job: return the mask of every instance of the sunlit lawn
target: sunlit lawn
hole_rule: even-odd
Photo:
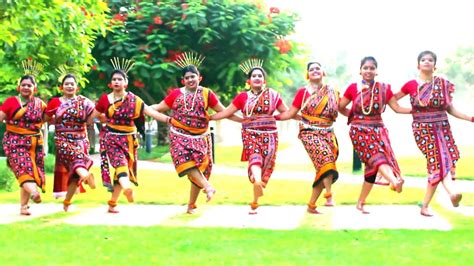
[[[188,264],[227,265],[297,265],[332,264],[341,265],[370,264],[397,265],[401,264],[422,265],[432,264],[467,265],[472,258],[473,241],[472,219],[441,209],[435,202],[434,207],[451,221],[455,229],[449,232],[400,230],[322,231],[330,223],[328,215],[312,216],[307,214],[300,228],[292,231],[278,231],[251,229],[195,228],[179,227],[199,215],[211,205],[224,204],[248,204],[251,198],[251,186],[245,176],[219,175],[211,179],[218,191],[211,203],[203,203],[203,194],[198,204],[201,208],[196,216],[179,215],[165,222],[168,226],[139,227],[79,226],[67,225],[57,222],[73,213],[58,213],[26,222],[4,225],[0,226],[0,239],[4,240],[0,248],[0,259],[3,265],[26,265],[41,261],[43,265],[102,265],[106,263],[117,265],[184,265]],[[174,172],[141,169],[139,173],[140,185],[137,189],[137,203],[156,204],[185,204],[188,196],[189,182],[184,178],[178,178]],[[271,180],[261,203],[265,205],[305,204],[309,198],[311,181]],[[405,188],[403,194],[397,194],[384,187],[376,187],[369,197],[369,204],[415,204],[422,198],[423,190],[416,188]],[[100,188],[75,197],[75,203],[84,207],[103,206],[105,210],[109,194]],[[360,189],[358,185],[336,184],[334,188],[337,204],[354,204]],[[18,191],[0,194],[0,202],[17,203]],[[466,193],[462,204],[474,205],[474,195]],[[59,202],[48,195],[44,197],[45,202]],[[48,192],[51,191],[51,175],[48,179]],[[94,166],[94,171],[98,176],[98,168]],[[23,256],[26,249],[29,256]]]
[[[216,161],[218,165],[243,168],[247,167],[247,163],[240,161],[242,146],[224,146],[216,145]],[[403,175],[415,177],[426,177],[426,161],[419,153],[412,156],[408,156],[396,157],[400,167]],[[461,179],[474,180],[474,169],[471,164],[474,160],[474,147],[467,146],[462,148],[461,158],[456,166],[457,179]],[[143,158],[166,163],[171,163],[171,157],[167,151],[167,147],[158,147],[153,149],[152,154],[148,154],[143,150],[140,151],[139,158]],[[291,171],[315,171],[311,163],[303,164],[287,164],[283,162],[279,162],[276,166],[276,171],[280,170]],[[342,173],[352,173],[352,161],[338,161],[337,164],[338,170]],[[289,143],[280,143],[279,150],[282,151],[289,147]]]
[[[0,225],[0,259],[2,265],[28,265],[40,263],[44,265],[102,265],[107,264],[124,265],[290,265],[471,265],[474,233],[472,218],[445,210],[434,201],[433,208],[450,221],[455,229],[447,232],[428,230],[393,230],[327,231],[331,215],[305,216],[299,229],[288,231],[278,231],[254,229],[196,228],[183,227],[187,222],[198,217],[212,205],[232,204],[247,205],[251,200],[252,188],[246,176],[226,175],[212,175],[211,181],[218,191],[211,203],[204,203],[204,195],[200,195],[198,212],[195,216],[178,215],[164,222],[165,226],[139,227],[93,226],[76,226],[60,223],[61,219],[75,214],[61,212],[26,222]],[[189,194],[189,181],[185,178],[178,178],[175,172],[156,169],[139,169],[139,185],[136,189],[137,204],[174,204],[183,205],[183,213]],[[271,180],[261,201],[262,205],[304,205],[310,196],[312,180]],[[375,187],[369,197],[368,204],[404,204],[415,205],[423,198],[424,189],[406,187],[402,194],[393,193],[386,187]],[[110,195],[100,186],[96,189],[74,197],[74,203],[84,207],[103,206],[104,212]],[[336,183],[333,188],[337,205],[354,205],[360,190],[360,185]],[[217,151],[220,164],[235,167],[246,167],[245,163],[236,162],[240,157],[240,146]],[[18,191],[10,192],[0,192],[0,203],[18,203]],[[51,198],[52,178],[49,173],[47,192],[43,198],[46,203],[62,201]],[[474,206],[474,194],[464,193],[462,206]],[[288,165],[287,169],[301,170],[301,166]],[[100,177],[98,167],[93,167],[94,174]],[[122,198],[119,204],[127,204]],[[461,171],[461,162],[457,170]],[[339,165],[340,172],[344,166]]]

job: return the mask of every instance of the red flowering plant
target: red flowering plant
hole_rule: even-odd
[[[99,39],[93,51],[101,69],[110,71],[109,58],[113,56],[134,59],[136,64],[129,74],[134,81],[131,88],[147,102],[159,102],[165,97],[168,88],[180,86],[181,73],[173,62],[183,51],[195,51],[207,57],[199,69],[204,78],[202,85],[213,89],[226,105],[234,95],[242,89],[245,79],[237,65],[251,56],[266,60],[265,68],[268,73],[276,73],[285,72],[287,68],[298,69],[299,65],[291,58],[300,51],[284,38],[293,32],[297,16],[291,13],[281,12],[277,7],[265,8],[263,1],[236,1],[232,0],[208,1],[192,1],[170,0],[166,1],[146,0],[139,1],[125,0],[129,7],[139,12],[128,12],[126,23],[115,26],[107,36]],[[119,10],[123,1],[116,3],[110,0],[111,10]],[[277,74],[270,76],[269,83],[282,77]],[[276,85],[288,82],[287,78]]]
[[[280,39],[275,42],[275,45],[278,49],[280,54],[284,54],[288,53],[291,49],[291,43],[287,40],[284,39]]]
[[[279,14],[280,12],[280,10],[276,7],[271,7],[269,10],[271,14]]]

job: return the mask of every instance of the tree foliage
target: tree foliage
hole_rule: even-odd
[[[91,52],[97,34],[105,35],[107,17],[105,13],[109,9],[104,1],[86,0],[65,1],[61,0],[20,0],[18,1],[8,1],[0,7],[0,56],[0,90],[3,99],[15,90],[17,80],[23,73],[20,61],[30,58],[46,66],[43,72],[37,79],[40,81],[39,92],[47,95],[52,93],[51,88],[57,84],[58,75],[55,70],[59,66],[65,64],[74,65],[78,74],[86,73],[95,62]]]
[[[455,83],[457,89],[461,91],[472,93],[474,89],[474,46],[466,46],[462,47],[459,47],[454,54],[446,59],[446,65],[442,71],[447,75],[448,79]]]
[[[204,79],[201,84],[213,88],[225,103],[242,88],[246,78],[238,67],[241,62],[253,56],[265,60],[264,66],[269,75],[268,83],[278,89],[293,84],[291,79],[285,78],[290,69],[301,69],[299,64],[293,62],[293,56],[300,51],[295,43],[284,38],[293,32],[296,15],[282,12],[276,8],[264,8],[260,2],[250,1],[213,0],[205,1],[180,1],[176,0],[160,1],[145,0],[111,4],[111,22],[112,30],[103,38],[99,38],[93,51],[98,64],[88,77],[91,82],[91,88],[105,88],[111,71],[110,58],[117,57],[133,59],[136,63],[130,74],[131,79],[129,85],[149,102],[159,102],[166,94],[168,89],[179,85],[180,72],[173,62],[180,53],[187,51],[195,51],[207,57],[200,69]]]

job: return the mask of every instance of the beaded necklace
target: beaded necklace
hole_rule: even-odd
[[[375,80],[371,89],[370,86],[371,85],[364,84],[364,81],[362,81],[361,84],[361,89],[360,96],[362,113],[365,115],[369,115],[371,113],[373,105],[374,99],[374,89],[376,84]],[[368,110],[367,112],[364,106],[363,95],[363,89],[364,87],[369,89],[369,91],[371,94],[371,99],[369,105]]]
[[[184,107],[185,111],[190,112],[194,109],[197,95],[198,91],[199,88],[196,88],[192,100],[190,108],[187,107],[187,100],[186,102],[187,95],[192,93],[193,92],[189,92],[184,86],[183,88],[184,92],[183,99]]]

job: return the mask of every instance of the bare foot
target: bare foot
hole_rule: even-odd
[[[212,198],[216,192],[216,191],[212,186],[211,188],[210,186],[206,188],[204,192],[206,193],[207,198],[206,202],[209,202]]]
[[[36,203],[40,203],[42,202],[40,194],[38,191],[36,191],[32,193],[30,197],[32,201]]]
[[[396,182],[390,186],[391,190],[398,192],[396,193],[401,193],[403,189],[404,180],[400,178],[397,178]]]
[[[249,215],[253,215],[257,214],[257,209],[259,206],[257,202],[253,202],[250,204],[251,210],[249,211]]]
[[[332,199],[332,197],[328,198],[327,197],[326,204],[325,202],[324,206],[331,207],[335,206],[335,204]]]
[[[120,212],[114,208],[116,207],[109,207],[108,209],[108,213],[116,214]]]
[[[457,193],[450,196],[450,197],[452,204],[454,207],[458,207],[459,206],[459,202],[460,202],[462,198],[462,194],[461,193]]]
[[[198,207],[194,204],[188,204],[188,207],[186,213],[189,214],[193,214],[195,213],[195,209]]]
[[[68,212],[68,209],[71,204],[71,201],[65,200],[63,202],[63,210],[66,212]]]
[[[23,205],[25,206],[21,206],[20,211],[20,215],[25,216],[30,216],[31,214],[28,209],[29,209],[29,206],[27,205]]]
[[[420,213],[422,216],[431,217],[434,215],[429,211],[428,207],[422,207]]]
[[[317,211],[316,206],[315,204],[309,204],[306,206],[308,206],[307,208],[307,212],[313,214],[321,214],[321,212]]]
[[[370,212],[365,210],[364,208],[365,204],[366,203],[361,202],[358,202],[356,206],[356,209],[360,211],[361,211],[362,214],[369,214]]]
[[[119,213],[119,211],[115,209],[117,205],[118,204],[114,201],[110,200],[108,202],[108,213],[112,213],[114,214]]]
[[[134,194],[132,189],[130,188],[126,188],[128,189],[125,189],[123,193],[126,197],[128,202],[131,203],[135,202],[134,201]]]

